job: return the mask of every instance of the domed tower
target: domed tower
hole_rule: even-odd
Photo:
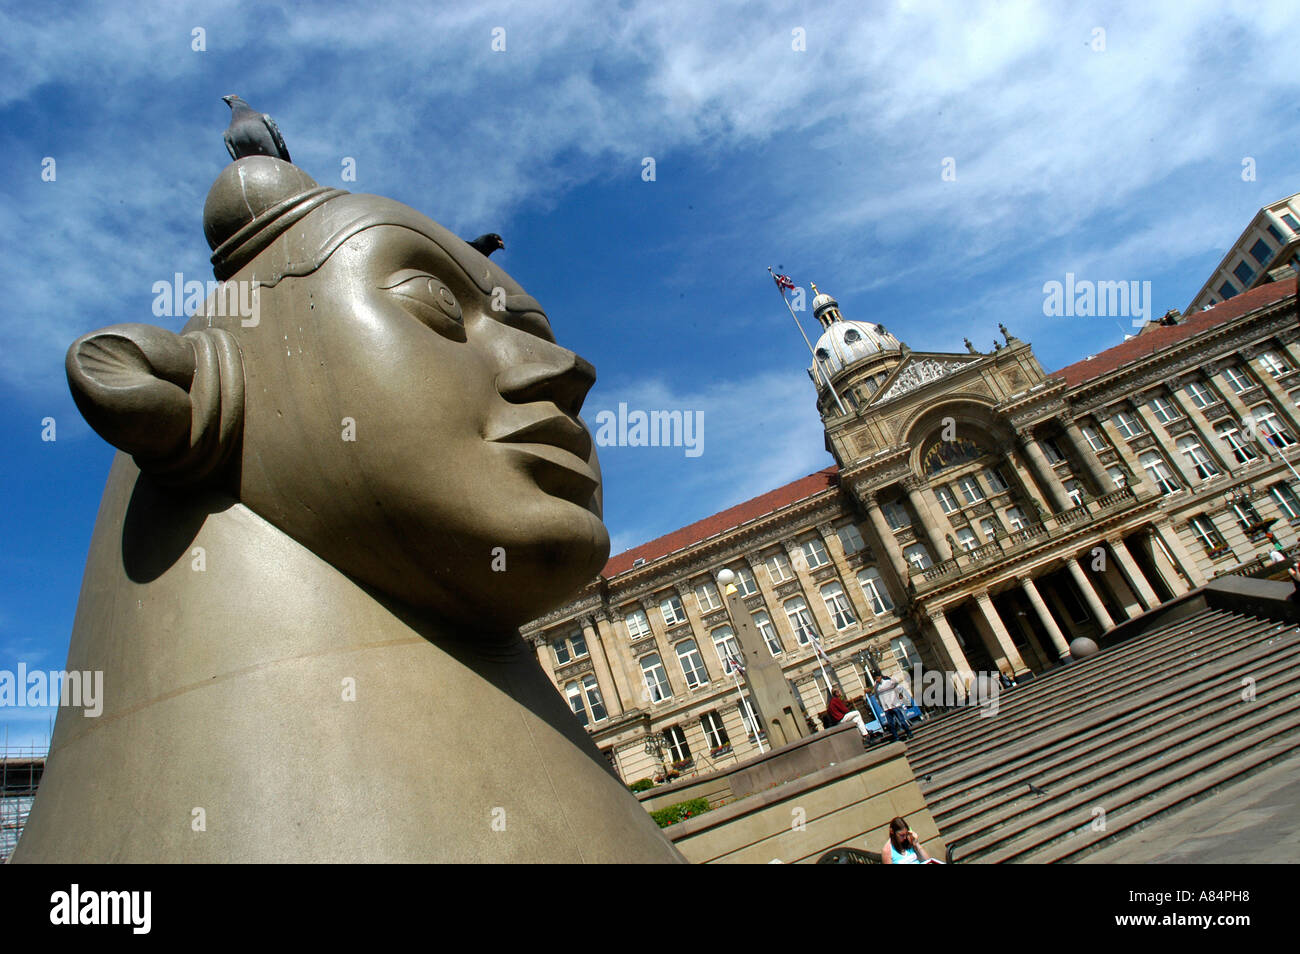
[[[823,330],[814,347],[815,364],[808,370],[818,390],[818,406],[824,420],[841,412],[830,387],[834,390],[850,413],[869,401],[904,356],[907,347],[881,325],[869,322],[843,319],[838,302],[831,296],[818,290],[814,282],[813,314]]]

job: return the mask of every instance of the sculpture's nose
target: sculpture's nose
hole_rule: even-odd
[[[595,382],[596,373],[593,365],[573,352],[552,345],[548,350],[553,360],[531,361],[515,365],[499,373],[496,380],[497,389],[508,401],[521,404],[538,401],[552,401],[565,413],[577,418],[588,392]]]

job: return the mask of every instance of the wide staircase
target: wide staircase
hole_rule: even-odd
[[[921,724],[907,754],[938,827],[958,862],[1069,862],[1271,764],[1300,753],[1300,628],[1220,608],[1204,608],[999,695],[996,715],[972,706]]]

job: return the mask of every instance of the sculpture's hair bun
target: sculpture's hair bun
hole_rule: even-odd
[[[343,190],[322,187],[298,167],[278,159],[265,156],[248,156],[228,165],[217,178],[210,190],[204,206],[204,233],[213,254],[211,258],[215,277],[223,281],[233,275],[293,224],[329,199],[346,194]]]

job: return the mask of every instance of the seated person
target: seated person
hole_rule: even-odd
[[[827,720],[830,726],[837,725],[846,720],[855,724],[862,736],[866,738],[869,733],[860,713],[856,709],[851,709],[843,698],[840,690],[837,688],[832,691],[832,695],[827,710]]]
[[[942,864],[943,862],[931,858],[921,845],[915,833],[911,831],[906,820],[900,816],[891,820],[889,836],[882,849],[881,854],[883,864]]]

